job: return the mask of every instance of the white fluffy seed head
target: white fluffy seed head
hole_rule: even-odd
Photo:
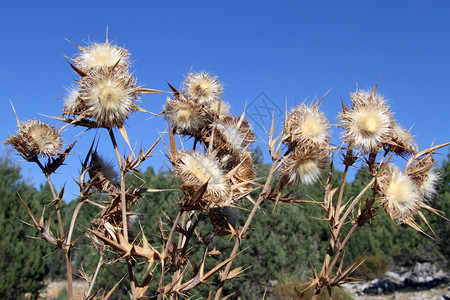
[[[126,49],[107,43],[96,43],[84,49],[74,60],[77,66],[83,71],[87,72],[93,69],[105,67],[111,67],[116,66],[120,68],[127,69],[129,65],[129,53]]]
[[[379,181],[382,194],[381,201],[387,213],[391,219],[403,223],[413,219],[415,215],[420,208],[422,198],[419,193],[417,185],[408,175],[404,174],[395,166],[391,165],[388,172],[381,177]]]
[[[135,81],[128,72],[111,73],[105,69],[102,69],[84,78],[80,82],[80,90],[79,95],[84,109],[83,113],[88,117],[93,118],[103,127],[112,127],[123,124],[124,120],[128,118],[130,113],[135,112],[137,109],[135,102],[138,98],[136,94],[137,88]]]
[[[343,137],[345,142],[349,143],[350,146],[368,153],[376,151],[379,149],[381,143],[386,143],[389,139],[394,122],[389,108],[382,97],[379,95],[364,91],[359,91],[351,95],[353,102],[353,107],[344,109],[342,113],[339,114],[338,118],[340,122],[339,126],[344,129]]]
[[[319,111],[317,105],[310,106],[302,104],[292,109],[284,123],[283,132],[283,141],[292,144],[296,144],[311,143],[324,145],[329,143],[329,123],[323,112]]]
[[[9,136],[4,142],[12,146],[25,158],[40,156],[47,156],[49,157],[57,155],[61,149],[63,143],[62,138],[57,130],[49,124],[38,120],[28,120],[28,121],[21,123],[18,129],[18,134]]]
[[[440,178],[439,174],[433,169],[432,169],[427,172],[427,173],[420,187],[420,188],[424,195],[427,199],[432,199],[437,194],[436,185]]]
[[[183,90],[186,94],[188,98],[196,102],[201,105],[208,104],[206,103],[217,101],[220,99],[223,89],[222,85],[216,78],[205,72],[199,73],[189,73],[185,79],[182,84]]]
[[[68,96],[64,99],[63,114],[70,115],[79,113],[81,109],[82,105],[80,100],[79,95],[78,89],[74,88],[68,91]]]
[[[196,153],[196,152],[187,151],[179,154],[179,158],[174,163],[174,167],[173,174],[182,182],[182,186],[187,187],[189,191],[197,191],[206,183],[208,182],[206,192],[203,197],[204,202],[216,203],[225,202],[226,199],[229,193],[229,186],[219,165],[218,161],[203,154]]]
[[[205,116],[199,108],[195,104],[190,101],[181,100],[177,99],[173,99],[168,97],[164,108],[165,118],[172,124],[173,128],[181,134],[189,134],[194,135],[201,130],[205,123]]]

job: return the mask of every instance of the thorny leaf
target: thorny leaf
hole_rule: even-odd
[[[50,157],[47,163],[44,167],[44,168],[43,172],[48,175],[49,175],[55,172],[64,162],[66,158],[70,153],[70,152],[75,145],[78,140],[74,142],[68,147],[66,149],[64,152],[58,154],[57,158]]]
[[[32,226],[38,229],[44,239],[56,247],[61,249],[65,251],[69,250],[69,249],[71,245],[67,246],[65,243],[65,240],[67,233],[60,239],[55,237],[51,231],[50,227],[51,221],[51,217],[49,217],[45,225],[44,224],[44,218],[43,213],[39,221],[37,219],[31,210],[20,195],[21,194],[18,194],[21,201],[25,207],[33,222]]]

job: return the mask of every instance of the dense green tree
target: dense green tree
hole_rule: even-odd
[[[20,173],[20,168],[14,165],[9,158],[0,157],[0,253],[3,253],[0,257],[0,299],[24,299],[26,292],[35,299],[43,286],[43,280],[46,273],[45,263],[43,263],[43,257],[52,250],[45,242],[34,240],[28,237],[37,237],[37,231],[33,228],[21,222],[22,221],[30,222],[27,212],[21,202],[19,197],[23,198],[31,209],[40,215],[43,209],[43,205],[39,200],[39,192],[32,186],[24,181]]]

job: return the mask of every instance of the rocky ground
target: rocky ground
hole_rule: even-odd
[[[414,267],[408,270],[396,272],[386,272],[383,278],[361,283],[345,285],[345,287],[354,295],[355,299],[366,299],[373,300],[377,299],[416,300],[422,299],[443,300],[450,300],[450,279],[449,274],[441,270],[431,263],[417,263]]]

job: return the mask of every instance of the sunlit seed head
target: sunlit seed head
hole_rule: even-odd
[[[230,116],[228,116],[217,122],[212,125],[215,129],[216,136],[215,139],[216,147],[221,149],[230,154],[240,154],[243,150],[247,148],[249,144],[253,142],[254,134],[250,127],[249,123],[244,119],[242,119]]]
[[[392,219],[402,223],[413,218],[419,209],[422,199],[420,195],[416,184],[410,177],[402,173],[396,166],[392,165],[389,170],[379,181],[383,196],[380,198],[387,213]]]
[[[121,68],[126,69],[129,65],[128,56],[129,58],[129,53],[126,49],[107,43],[95,43],[88,47],[73,60],[81,70],[86,72],[96,68],[108,67],[112,67],[116,65]]]
[[[202,154],[187,151],[180,154],[176,162],[173,162],[175,167],[173,172],[177,178],[181,181],[183,186],[191,187],[197,190],[206,183],[208,183],[206,192],[204,198],[213,202],[219,202],[224,201],[228,194],[229,190],[229,186],[219,165],[217,160]]]
[[[164,107],[165,118],[170,122],[175,130],[180,134],[186,134],[195,135],[200,132],[205,122],[205,116],[199,108],[190,101],[181,100],[177,99],[173,99],[168,97],[166,101],[166,105]]]
[[[382,143],[385,143],[389,140],[394,122],[389,108],[382,97],[378,95],[374,95],[368,92],[356,92],[351,95],[353,102],[353,108],[348,108],[343,112],[339,114],[338,118],[340,122],[339,126],[344,129],[343,136],[345,141],[352,147],[368,152],[376,151]]]
[[[422,183],[420,187],[424,195],[427,199],[431,199],[436,196],[437,193],[436,186],[440,178],[439,174],[433,169],[432,169],[427,172],[427,173],[425,178]]]
[[[18,134],[12,135],[4,141],[5,143],[14,147],[23,157],[46,156],[56,156],[62,148],[62,138],[55,128],[47,123],[36,120],[30,120],[20,124]]]
[[[215,101],[207,103],[207,109],[212,112],[212,114],[216,116],[220,119],[222,119],[227,116],[229,116],[230,105],[227,103],[223,101]],[[220,108],[219,106],[220,104]]]
[[[63,114],[70,115],[75,114],[81,110],[82,105],[79,98],[79,94],[78,89],[73,88],[68,91],[68,96],[64,99]]]
[[[135,103],[138,98],[136,94],[137,88],[135,81],[128,72],[116,73],[111,73],[103,68],[80,81],[80,99],[83,104],[84,114],[88,117],[93,118],[98,122],[100,126],[108,127],[112,127],[123,124],[124,120],[128,118],[129,114],[137,110],[137,106]]]
[[[310,185],[316,182],[320,177],[326,166],[328,162],[328,157],[324,156],[319,157],[315,157],[307,156],[303,158],[303,155],[299,155],[295,153],[291,153],[283,165],[280,171],[282,176],[282,181],[284,181],[286,185],[295,186],[300,183]]]
[[[186,94],[188,98],[196,102],[201,105],[203,105],[209,102],[218,101],[222,93],[223,89],[222,85],[216,78],[205,72],[199,73],[189,73],[185,79],[182,84],[183,90]]]
[[[404,156],[409,154],[413,154],[417,152],[417,146],[411,133],[396,123],[392,129],[392,133],[390,137],[390,140],[386,142],[386,146],[388,146],[389,150],[399,155]]]
[[[312,143],[317,144],[328,144],[329,140],[329,124],[323,112],[319,111],[317,105],[312,105],[310,106],[302,104],[292,109],[284,123],[283,133],[284,141],[290,144]]]

